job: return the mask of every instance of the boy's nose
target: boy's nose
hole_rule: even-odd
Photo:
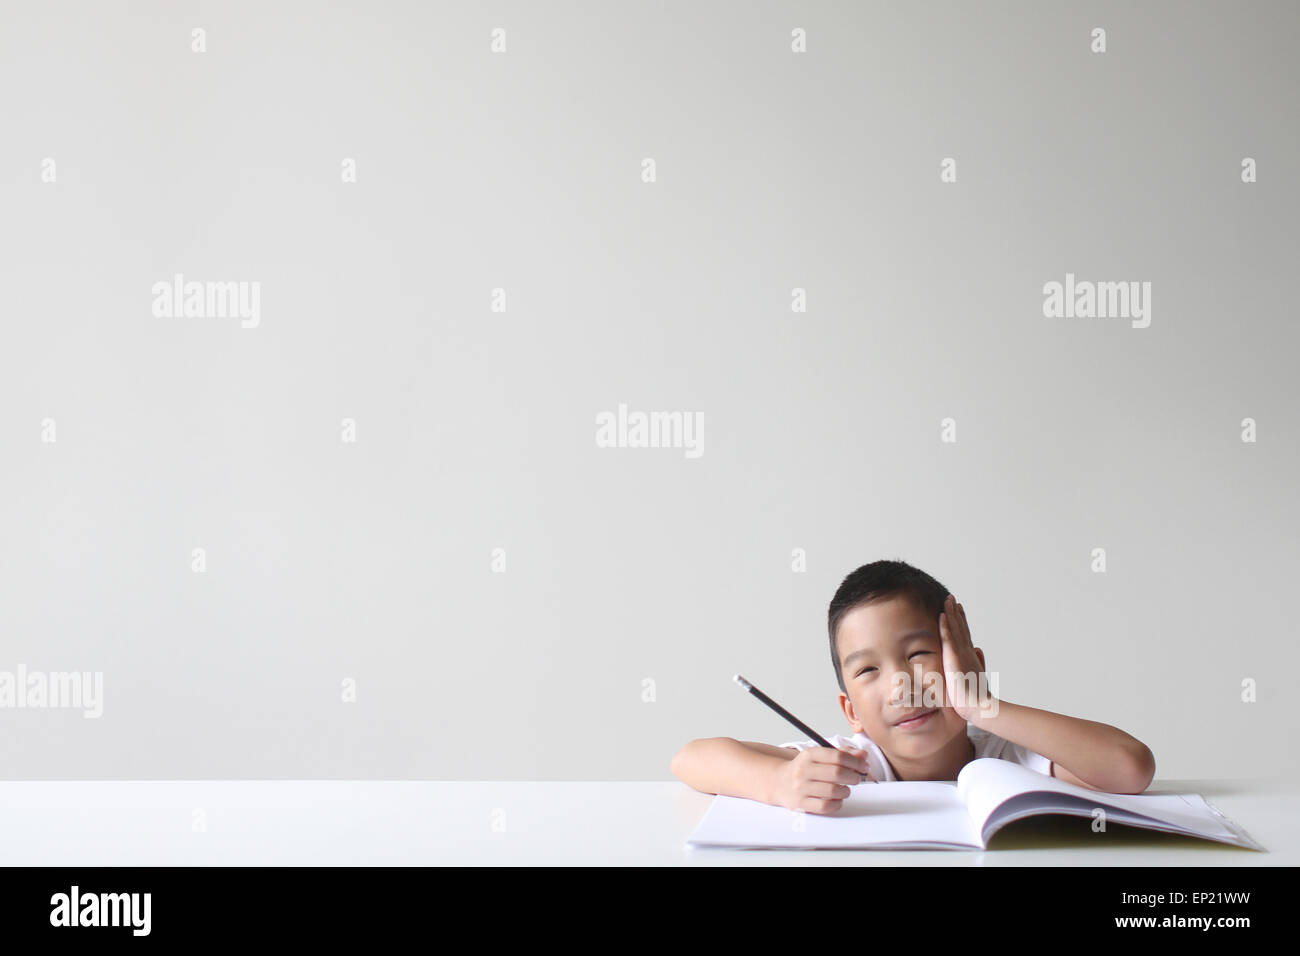
[[[904,687],[903,682],[896,679],[890,698],[890,704],[895,707],[906,708],[919,706],[924,694],[924,684],[925,672],[922,665],[917,665],[916,670],[907,674],[908,680]]]

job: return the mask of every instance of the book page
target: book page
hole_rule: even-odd
[[[737,848],[980,848],[978,832],[952,781],[893,781],[855,785],[838,812],[825,815],[795,811],[742,798],[718,795],[686,843],[692,846],[723,846]]]
[[[1093,790],[1066,782],[1001,758],[979,758],[966,765],[958,775],[957,788],[967,806],[981,842],[1001,825],[1024,816],[1035,815],[1033,811],[1088,815],[1094,807],[1106,808],[1115,821],[1142,827],[1147,820],[1163,824],[1159,829],[1182,831],[1213,839],[1235,836],[1197,795],[1159,794],[1119,794]],[[998,807],[1014,800],[1013,814],[998,814]]]

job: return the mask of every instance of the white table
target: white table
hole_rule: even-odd
[[[1271,852],[1261,853],[1197,840],[1112,827],[1104,834],[1092,833],[1087,819],[1020,821],[994,839],[994,848],[984,852],[932,851],[795,851],[687,849],[683,843],[713,798],[674,782],[204,781],[0,781],[0,861],[7,865],[62,866],[285,865],[898,865],[1271,866],[1300,864],[1300,781],[1156,781],[1150,790],[1202,793]]]

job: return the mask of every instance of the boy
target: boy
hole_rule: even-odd
[[[830,651],[840,689],[839,702],[854,736],[832,736],[833,750],[805,741],[775,746],[726,738],[697,739],[688,743],[672,758],[672,773],[693,788],[821,814],[838,811],[853,784],[899,780],[954,780],[963,765],[979,757],[1007,758],[1087,789],[1141,794],[1154,778],[1155,762],[1151,750],[1129,734],[1111,726],[999,700],[987,693],[984,652],[973,646],[964,610],[944,586],[926,573],[901,561],[878,561],[859,568],[844,579],[828,608]]]

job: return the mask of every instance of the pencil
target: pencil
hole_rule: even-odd
[[[763,692],[750,683],[737,673],[732,679],[744,689],[756,697],[814,741],[820,746],[832,749],[837,749],[831,744]]]

